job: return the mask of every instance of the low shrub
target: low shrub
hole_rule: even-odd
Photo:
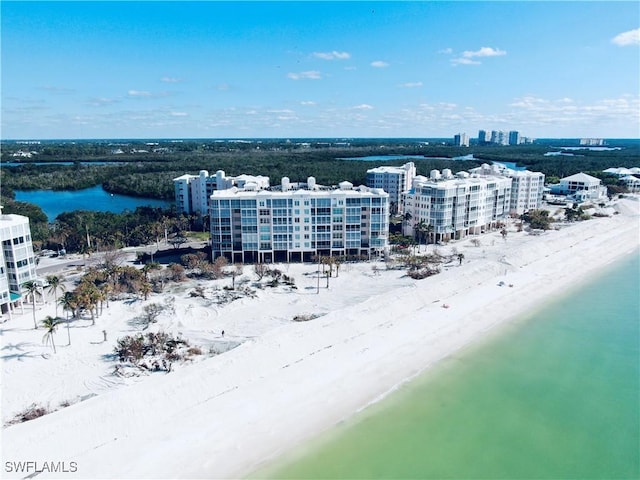
[[[114,352],[120,362],[131,364],[142,369],[153,371],[170,371],[172,362],[185,360],[189,356],[202,354],[202,350],[198,347],[192,347],[186,339],[175,338],[164,332],[149,332],[143,335],[128,336],[118,339]],[[116,372],[121,371],[117,367]]]

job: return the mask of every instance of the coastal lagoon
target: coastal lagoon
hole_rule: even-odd
[[[474,160],[473,154],[450,158],[451,157],[439,157],[419,155],[398,155],[390,154],[388,155],[376,155],[357,157],[347,157],[337,158],[337,160],[358,161],[380,162],[397,161],[428,160]]]
[[[279,461],[276,466],[254,473],[251,478],[431,478],[435,479],[480,478],[543,479],[638,478],[640,474],[640,337],[639,316],[640,262],[637,250],[592,280],[558,298],[551,299],[541,309],[502,328],[480,344],[454,355],[391,395]]]
[[[25,191],[15,190],[15,201],[28,202],[39,206],[47,216],[51,223],[60,213],[78,210],[84,210],[121,213],[127,210],[133,211],[140,206],[148,206],[164,208],[168,208],[174,203],[167,200],[163,200],[114,194],[109,194],[100,185],[86,189],[71,191],[33,190]]]

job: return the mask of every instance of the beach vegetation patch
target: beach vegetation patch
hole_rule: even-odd
[[[114,352],[120,364],[115,367],[114,375],[129,376],[126,366],[131,366],[141,371],[162,371],[169,372],[174,362],[190,360],[195,355],[202,355],[202,350],[198,347],[191,346],[188,340],[163,332],[147,332],[149,333],[123,337],[118,339]]]
[[[6,423],[9,425],[20,423],[35,419],[50,413],[50,410],[46,407],[34,403],[28,407],[24,410],[15,415],[13,419]]]
[[[313,313],[311,314],[302,314],[296,315],[293,317],[293,321],[298,322],[304,322],[312,320],[319,317],[323,316],[323,314]]]
[[[530,228],[536,230],[549,230],[551,227],[552,219],[549,215],[549,211],[540,209],[534,209],[527,212],[522,215],[521,218],[524,222],[528,223]]]

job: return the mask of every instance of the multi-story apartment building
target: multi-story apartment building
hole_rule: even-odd
[[[453,142],[454,146],[464,146],[468,147],[469,145],[469,136],[465,133],[459,133],[455,135],[454,136]]]
[[[579,142],[581,146],[603,146],[605,143],[604,139],[600,138],[581,138]]]
[[[512,179],[510,204],[509,211],[511,215],[521,215],[527,211],[540,208],[543,198],[545,177],[543,173],[539,172],[532,172],[509,163],[494,162],[492,165],[484,164],[480,167],[470,170],[470,173],[481,176],[504,176]]]
[[[389,195],[381,188],[355,187],[349,182],[341,182],[338,187],[324,187],[316,184],[314,177],[309,177],[307,184],[293,184],[284,176],[280,186],[267,189],[258,189],[253,185],[232,189],[214,191],[210,199],[212,257],[224,256],[234,262],[309,261],[316,255],[378,255],[388,248]]]
[[[198,175],[192,175],[186,174],[173,179],[175,191],[175,199],[178,212],[197,215],[200,221],[208,213],[209,203],[209,198],[214,191],[227,189],[236,186],[242,188],[247,184],[255,184],[257,188],[269,188],[269,177],[257,176],[241,175],[237,177],[227,177],[224,171],[218,170],[215,175],[210,176],[208,170],[201,170]]]
[[[22,298],[22,286],[25,282],[36,280],[36,266],[32,243],[28,217],[12,214],[2,214],[0,206],[0,238],[2,245],[0,252],[0,310],[2,314],[10,314],[11,305]]]
[[[520,134],[518,131],[510,131],[508,135],[508,144],[511,145],[518,145],[521,143],[521,139]]]
[[[366,183],[368,187],[382,189],[389,194],[389,206],[391,214],[402,213],[401,197],[402,193],[410,189],[414,178],[416,175],[416,168],[414,162],[409,162],[400,167],[388,166],[382,166],[367,170]]]
[[[497,175],[485,176],[460,172],[454,175],[447,168],[441,173],[437,170],[432,170],[429,177],[418,176],[414,179],[413,188],[405,194],[405,209],[412,216],[405,234],[415,235],[420,224],[429,226],[431,236],[436,241],[462,238],[470,234],[478,234],[495,227],[502,220],[508,217],[511,194],[511,178]]]
[[[489,142],[490,138],[489,138],[486,130],[479,130],[478,135],[478,144],[480,145],[484,145],[484,144]]]

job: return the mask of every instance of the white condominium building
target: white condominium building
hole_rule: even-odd
[[[545,176],[540,172],[532,172],[524,170],[520,171],[512,171],[507,172],[507,176],[512,179],[510,213],[514,215],[521,215],[531,210],[540,209],[543,197]]]
[[[226,177],[225,172],[219,169],[214,176],[210,176],[208,171],[203,170],[197,175],[186,174],[173,179],[175,191],[175,199],[178,212],[197,215],[200,221],[208,212],[208,204],[209,198],[214,191],[227,189],[236,186],[242,188],[247,184],[255,184],[258,189],[269,187],[269,177],[258,176],[242,175],[236,177]]]
[[[2,214],[0,206],[0,238],[2,245],[0,252],[0,309],[2,314],[10,314],[10,307],[12,303],[22,299],[22,284],[36,279],[36,268],[28,217],[12,214]]]
[[[375,188],[380,188],[389,194],[390,214],[398,213],[402,213],[401,197],[402,193],[410,189],[413,181],[416,175],[416,168],[414,162],[409,162],[400,167],[388,166],[381,166],[367,170],[366,183],[368,187]]]
[[[542,203],[545,177],[543,173],[539,172],[532,172],[525,169],[516,167],[515,164],[505,164],[500,162],[494,162],[492,165],[484,164],[480,167],[470,170],[470,173],[482,176],[504,176],[512,179],[510,204],[509,213],[515,215],[522,215],[528,211],[540,208]],[[511,165],[515,168],[511,168],[507,165]]]
[[[389,195],[381,189],[362,186],[356,188],[349,182],[342,182],[336,187],[324,187],[316,184],[314,177],[309,177],[307,184],[293,184],[284,176],[280,186],[261,190],[249,183],[242,188],[215,191],[210,199],[212,257],[225,256],[233,262],[311,261],[315,255],[378,255],[388,248]]]
[[[511,178],[500,176],[489,176],[471,175],[466,172],[458,172],[455,176],[446,168],[441,174],[438,170],[431,170],[429,178],[418,176],[414,179],[413,187],[405,196],[405,210],[412,216],[407,229],[404,233],[409,235],[416,234],[419,225],[428,226],[430,236],[436,241],[462,238],[470,234],[478,234],[495,227],[497,223],[508,217],[511,194]]]

